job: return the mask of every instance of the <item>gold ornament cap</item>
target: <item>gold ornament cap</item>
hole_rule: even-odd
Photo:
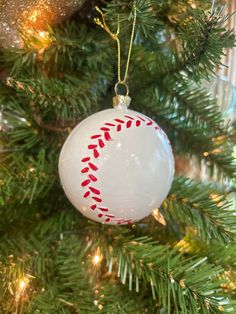
[[[127,95],[117,95],[113,97],[113,106],[116,107],[122,106],[129,107],[131,101],[131,97],[130,97]]]
[[[131,97],[129,97],[129,90],[128,85],[124,82],[117,82],[115,86],[115,92],[116,96],[113,97],[113,105],[115,108],[118,107],[129,107],[131,101]],[[118,86],[121,85],[125,86],[126,90],[126,95],[120,95],[118,91]]]

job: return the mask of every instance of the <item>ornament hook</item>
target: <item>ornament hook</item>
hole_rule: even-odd
[[[118,86],[121,85],[125,86],[126,90],[126,94],[124,95],[128,96],[129,94],[129,88],[126,82],[122,81],[123,82],[117,82],[115,85],[115,89],[114,87],[116,96],[120,95],[118,91]]]

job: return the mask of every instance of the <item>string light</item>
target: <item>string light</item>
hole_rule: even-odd
[[[38,33],[39,37],[43,38],[47,38],[49,35],[49,33],[45,31],[41,31]]]
[[[101,263],[101,262],[103,258],[101,253],[100,252],[100,248],[98,247],[95,254],[92,258],[92,263],[96,266]]]
[[[186,240],[188,239],[183,239],[181,240],[177,243],[176,243],[175,247],[178,248],[179,252],[185,253],[189,253],[191,252],[191,248],[190,243]]]
[[[93,259],[93,262],[95,265],[99,263],[100,259],[100,256],[99,255],[95,255]]]
[[[29,280],[28,276],[24,276],[21,280],[20,278],[18,285],[15,296],[15,300],[18,301],[23,295],[29,284]]]
[[[26,287],[27,283],[25,280],[21,280],[19,285],[19,289],[22,290]]]

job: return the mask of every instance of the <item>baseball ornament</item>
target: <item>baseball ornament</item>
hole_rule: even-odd
[[[150,214],[155,208],[159,207],[169,192],[173,178],[174,170],[174,159],[169,141],[163,130],[150,118],[127,108],[131,97],[118,95],[114,99],[114,109],[107,109],[92,115],[77,125],[67,139],[62,149],[59,160],[59,172],[62,185],[67,196],[73,205],[85,216],[91,219],[102,223],[123,225],[124,224],[132,224]]]

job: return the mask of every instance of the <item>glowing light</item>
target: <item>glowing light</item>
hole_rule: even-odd
[[[183,239],[181,240],[177,243],[176,243],[175,247],[177,247],[180,253],[181,252],[185,253],[189,253],[191,252],[191,248],[190,244],[187,240]]]
[[[41,31],[37,34],[41,37],[44,38],[48,37],[48,32],[42,31]]]
[[[15,295],[15,300],[18,301],[19,301],[19,300],[23,295],[29,283],[29,281],[28,277],[24,276],[26,277],[23,277],[23,278],[19,280],[18,284],[18,288]]]
[[[95,255],[93,258],[93,262],[95,265],[99,263],[100,261],[100,256],[99,255]]]
[[[103,257],[102,256],[100,252],[100,248],[99,247],[96,251],[95,255],[93,256],[92,261],[95,266],[101,263]]]
[[[205,157],[209,156],[209,153],[208,152],[204,152],[203,155]]]
[[[28,19],[33,22],[36,22],[39,14],[40,13],[36,10],[34,11],[29,15]]]
[[[27,286],[27,282],[25,280],[21,280],[19,284],[19,289],[22,290]]]

